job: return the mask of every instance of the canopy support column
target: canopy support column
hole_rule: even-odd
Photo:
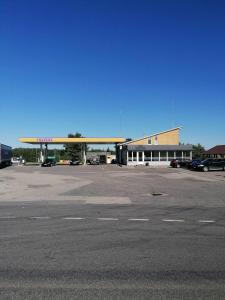
[[[40,151],[39,162],[42,163],[43,163],[44,159],[43,150],[43,146],[41,142],[40,147]]]
[[[86,153],[87,146],[86,148],[86,143],[84,143],[82,149],[83,147],[83,165],[86,165],[87,163],[87,159],[86,156],[87,158]]]
[[[44,160],[48,158],[48,144],[45,144],[44,158]]]

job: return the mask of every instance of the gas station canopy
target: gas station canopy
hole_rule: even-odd
[[[27,137],[29,138],[22,137],[24,138],[19,138],[19,141],[23,143],[36,144],[58,144],[75,143],[94,144],[109,144],[122,143],[126,141],[126,139],[124,138],[118,137],[110,138],[106,137],[102,138],[91,137],[71,138],[63,137],[65,138],[54,138],[50,137],[45,138],[35,137]]]

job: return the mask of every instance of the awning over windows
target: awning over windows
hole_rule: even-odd
[[[194,147],[190,144],[186,145],[128,145],[126,146],[128,150],[135,151],[191,151],[193,148]]]

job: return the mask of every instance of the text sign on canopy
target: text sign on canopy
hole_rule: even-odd
[[[44,143],[48,143],[53,142],[53,139],[51,138],[37,138],[37,142]]]

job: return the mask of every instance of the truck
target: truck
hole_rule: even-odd
[[[0,168],[10,166],[11,164],[12,153],[12,149],[11,147],[0,143]]]

